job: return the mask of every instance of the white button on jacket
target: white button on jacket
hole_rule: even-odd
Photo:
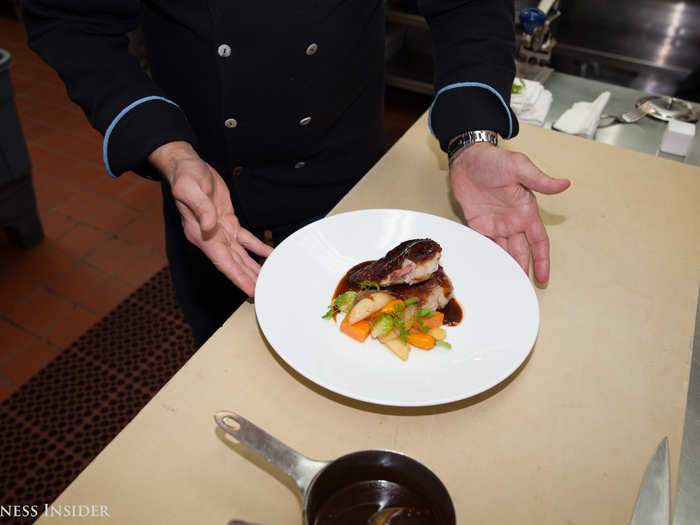
[[[218,47],[218,52],[219,56],[224,57],[229,57],[231,53],[231,49],[229,45],[223,44]]]

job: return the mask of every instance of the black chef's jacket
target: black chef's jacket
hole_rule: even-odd
[[[117,176],[131,170],[147,177],[160,178],[146,160],[151,151],[170,141],[187,140],[222,176],[230,190],[235,212],[243,226],[261,235],[262,229],[283,232],[324,214],[362,177],[384,151],[383,102],[384,2],[377,0],[208,0],[23,0],[22,7],[31,47],[62,76],[71,99],[81,106],[92,125],[104,135],[103,154],[108,173]],[[517,133],[517,120],[508,107],[514,70],[513,4],[504,0],[419,0],[419,6],[429,21],[434,43],[436,97],[430,115],[430,124],[444,150],[451,138],[466,130],[489,129],[509,138]],[[178,301],[197,341],[204,342],[246,298],[184,235],[168,183],[163,183],[167,255]],[[126,33],[143,24],[151,75],[147,76],[129,53]]]
[[[69,96],[83,108],[91,124],[106,136],[105,161],[111,174],[117,176],[128,170],[154,175],[145,160],[150,152],[168,141],[185,140],[194,144],[200,155],[217,169],[230,186],[237,215],[245,225],[265,227],[294,222],[326,212],[363,175],[383,151],[383,98],[384,2],[377,0],[287,0],[283,1],[197,0],[24,0],[23,9],[31,46],[58,72],[66,84]],[[502,0],[421,0],[418,5],[430,23],[434,43],[436,90],[453,85],[437,97],[431,116],[432,127],[443,148],[453,136],[470,129],[493,129],[508,138],[517,132],[517,120],[507,108],[514,71],[513,3]],[[143,23],[152,79],[141,71],[136,60],[128,54],[126,33]]]

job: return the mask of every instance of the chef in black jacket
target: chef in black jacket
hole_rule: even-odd
[[[265,257],[272,250],[258,238],[266,228],[279,238],[328,212],[384,152],[383,101],[384,2],[380,0],[277,1],[185,0],[24,0],[22,4],[30,45],[65,81],[70,98],[81,106],[92,125],[104,135],[103,156],[108,173],[115,177],[129,170],[163,182],[167,253],[178,300],[198,342],[204,342],[254,289],[259,266],[250,253]],[[497,136],[512,138],[518,131],[517,119],[508,106],[514,72],[513,4],[505,0],[420,0],[418,5],[430,24],[434,45],[436,96],[430,111],[430,126],[445,152],[449,150],[452,187],[470,225],[508,250],[527,272],[531,253],[536,279],[546,282],[549,272],[549,242],[531,190],[553,194],[564,190],[569,182],[544,176],[525,156],[493,147]],[[152,76],[147,76],[128,52],[126,33],[135,28],[142,22]]]

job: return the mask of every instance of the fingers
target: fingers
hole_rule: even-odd
[[[532,254],[534,274],[537,281],[544,283],[548,281],[550,268],[550,246],[549,239],[544,226],[542,222],[538,220],[533,222],[526,231],[526,235]]]
[[[240,245],[236,244],[217,243],[205,246],[202,249],[220,271],[225,275],[237,286],[249,296],[254,296],[255,290],[255,286],[260,269],[260,267],[247,253]]]
[[[530,247],[524,233],[518,233],[509,237],[507,241],[507,250],[520,266],[522,267],[526,274],[529,273]]]
[[[517,177],[520,183],[527,188],[545,194],[554,194],[562,192],[570,186],[570,181],[566,179],[559,179],[548,176],[536,167],[527,156],[520,154],[515,154],[513,158]]]
[[[273,252],[273,248],[263,242],[250,232],[244,228],[240,228],[237,237],[238,242],[245,248],[258,255],[265,257],[269,256]]]

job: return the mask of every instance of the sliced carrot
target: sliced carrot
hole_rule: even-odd
[[[419,333],[409,333],[407,337],[407,342],[411,345],[425,350],[429,350],[433,348],[435,344],[435,338],[429,334]]]
[[[366,320],[362,320],[352,324],[349,323],[349,316],[346,314],[340,326],[340,330],[347,335],[360,342],[363,342],[367,337],[371,329],[370,323]]]
[[[434,328],[442,326],[444,318],[444,314],[441,312],[437,312],[432,316],[427,318],[423,316],[423,327]],[[417,323],[413,326],[417,326]]]
[[[405,302],[401,299],[393,299],[382,308],[370,316],[370,319],[377,317],[382,314],[387,313],[392,313],[398,311],[393,307],[397,304],[401,304],[405,307]],[[404,310],[401,308],[399,311]]]

